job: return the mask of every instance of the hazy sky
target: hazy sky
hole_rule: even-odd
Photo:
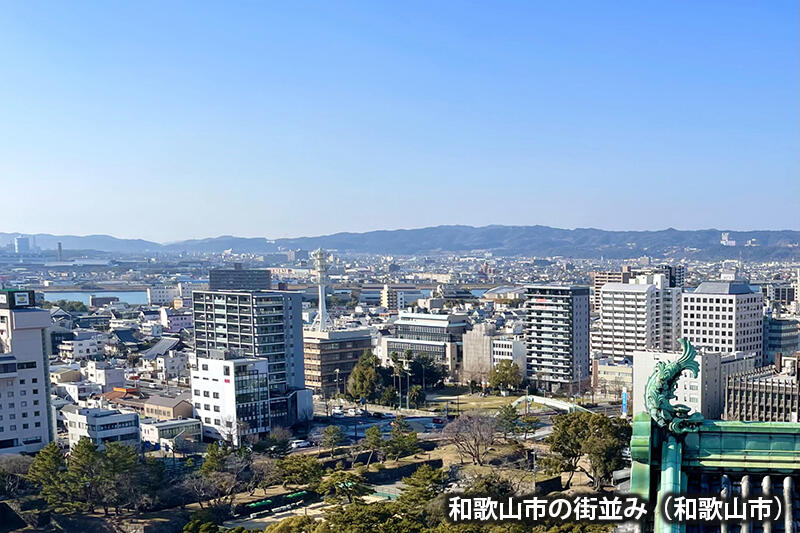
[[[799,228],[800,186],[798,156],[798,1],[630,1],[414,2],[410,1],[320,2],[45,2],[0,2],[0,232],[102,233],[164,241],[224,234],[276,237],[447,224],[527,224],[614,229],[708,228],[750,229]]]

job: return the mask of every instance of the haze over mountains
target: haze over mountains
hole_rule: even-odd
[[[721,246],[720,241],[722,230],[714,229],[701,230],[611,231],[590,228],[562,229],[543,226],[511,226],[495,225],[480,227],[453,225],[403,230],[384,230],[359,233],[339,233],[323,236],[276,239],[224,236],[162,244],[140,239],[122,239],[106,235],[90,235],[86,236],[35,234],[35,245],[43,249],[55,249],[59,241],[65,250],[92,250],[119,253],[169,252],[210,253],[230,250],[240,253],[266,253],[284,249],[311,249],[319,247],[344,252],[411,255],[450,252],[490,251],[502,255],[562,256],[580,258],[625,258],[642,256],[709,259],[733,258],[756,259],[783,259],[800,258],[800,250],[797,246],[799,232],[792,230],[730,231],[730,239],[736,241],[737,247]],[[18,233],[0,233],[0,246],[8,245]],[[746,242],[754,239],[758,246],[744,246]]]

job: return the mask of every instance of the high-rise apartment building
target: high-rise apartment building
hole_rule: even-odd
[[[592,311],[596,312],[600,310],[601,300],[601,290],[604,285],[608,283],[628,283],[630,276],[630,267],[624,267],[618,271],[600,271],[592,272],[591,276],[593,281],[592,302]]]
[[[606,283],[601,290],[600,322],[592,336],[592,350],[597,353],[618,358],[631,356],[635,351],[646,350],[658,350],[669,351],[679,349],[677,340],[680,335],[680,310],[681,288],[669,288],[665,274],[639,276],[626,283]]]
[[[370,330],[365,328],[355,328],[351,329],[336,329],[323,331],[307,330],[303,331],[304,353],[305,383],[307,388],[327,398],[346,391],[347,381],[353,368],[366,350],[370,350],[372,346],[372,339]]]
[[[300,293],[271,291],[221,291],[210,290],[192,292],[195,329],[196,358],[192,363],[192,392],[197,416],[203,421],[204,436],[214,438],[228,438],[237,443],[241,435],[265,436],[275,426],[289,426],[305,419],[311,409],[311,392],[305,389],[301,314],[302,302]]]
[[[50,312],[34,307],[34,291],[2,290],[0,294],[0,453],[37,452],[54,438],[50,405],[48,357],[45,352],[46,338],[46,328],[51,325]]]
[[[238,290],[259,291],[271,289],[271,275],[269,270],[255,269],[243,269],[241,263],[236,263],[233,269],[211,269],[209,275],[209,290]]]
[[[527,368],[527,376],[539,386],[555,391],[560,388],[583,382],[589,378],[589,288],[584,286],[540,285],[530,285],[526,287],[524,340],[526,344]]]
[[[701,283],[694,291],[684,293],[682,297],[681,321],[682,337],[687,339],[697,348],[701,348],[708,352],[730,353],[735,352],[756,353],[759,362],[763,358],[763,295],[759,292],[753,292],[747,281],[709,281]]]

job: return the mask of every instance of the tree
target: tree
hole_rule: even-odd
[[[611,419],[603,414],[586,412],[573,412],[554,417],[553,433],[547,439],[553,455],[545,459],[544,464],[548,471],[570,473],[565,487],[568,488],[576,471],[582,471],[590,477],[596,488],[600,488],[604,480],[609,479],[612,471],[622,466],[622,450],[630,440],[631,432],[630,425],[624,419]],[[584,455],[588,456],[590,471],[582,467],[580,462]]]
[[[256,489],[261,488],[266,496],[267,488],[280,483],[280,474],[276,459],[269,458],[253,463],[251,469],[251,475],[248,484],[248,489],[250,496],[254,495]]]
[[[533,415],[529,414],[523,416],[520,420],[521,425],[524,435],[523,439],[527,439],[529,433],[533,433],[536,429],[540,422],[539,418]]]
[[[393,386],[389,386],[384,388],[381,394],[379,402],[382,405],[389,406],[396,402],[397,394],[397,389]]]
[[[86,437],[82,437],[76,445],[71,450],[63,485],[66,492],[71,498],[55,505],[57,510],[74,511],[85,511],[94,512],[95,507],[99,505],[103,499],[101,478],[103,471],[103,460],[102,455],[97,449],[96,444]]]
[[[323,430],[322,445],[331,449],[331,457],[335,456],[335,448],[345,440],[344,434],[341,428],[336,425],[329,425]]]
[[[322,467],[318,460],[312,455],[305,455],[295,454],[279,460],[277,464],[284,486],[293,485],[297,486],[304,485],[312,485],[320,481],[322,477]]]
[[[424,405],[425,401],[426,395],[424,391],[420,385],[414,385],[410,387],[409,393],[409,401],[410,405],[417,408]]]
[[[315,533],[318,524],[317,520],[309,516],[297,515],[285,519],[277,523],[268,525],[264,531],[264,533]]]
[[[280,427],[274,427],[271,431],[268,437],[253,444],[253,451],[257,453],[262,453],[268,456],[277,458],[284,457],[292,450],[290,442],[293,434],[287,429]]]
[[[219,446],[216,442],[212,442],[207,446],[204,461],[200,469],[201,473],[206,477],[210,476],[213,472],[220,472],[224,470],[226,458],[230,455],[231,451],[227,446]]]
[[[118,515],[120,506],[131,503],[134,499],[136,492],[136,487],[132,475],[138,463],[137,452],[133,447],[115,442],[108,442],[102,456],[100,484],[104,509],[112,505]]]
[[[4,455],[0,457],[0,497],[4,496],[12,498],[16,497],[20,488],[25,486],[28,482],[26,476],[33,462],[33,458],[29,456],[17,455]]]
[[[489,375],[489,383],[492,388],[498,388],[502,390],[516,390],[522,383],[522,375],[519,367],[510,360],[503,360],[490,370]]]
[[[351,503],[362,496],[375,492],[367,486],[364,477],[355,472],[342,470],[338,470],[329,475],[319,484],[318,491],[322,494],[326,496],[326,500],[340,504],[344,502]]]
[[[514,406],[510,404],[507,404],[499,409],[496,416],[498,430],[502,433],[504,438],[508,438],[509,434],[515,434],[519,430],[518,423],[520,419],[519,414]]]
[[[50,505],[54,506],[64,498],[64,492],[62,483],[66,468],[66,462],[63,453],[55,442],[51,442],[37,453],[27,473],[27,479],[41,487],[41,494]]]
[[[420,516],[424,513],[425,507],[439,495],[444,492],[445,484],[445,477],[443,471],[434,469],[429,465],[425,464],[420,467],[409,476],[403,478],[404,489],[396,501],[398,510],[404,514],[409,514],[417,518],[418,522]]]
[[[347,382],[347,392],[352,398],[373,401],[377,398],[380,384],[380,378],[377,369],[380,365],[379,358],[369,350],[365,350],[352,370]]]
[[[495,432],[497,428],[497,422],[493,417],[471,412],[466,412],[445,426],[443,433],[459,452],[471,458],[474,464],[483,465],[486,456],[495,439]]]
[[[384,450],[387,457],[394,457],[396,461],[400,457],[418,453],[420,449],[416,432],[414,432],[406,421],[404,417],[397,417],[393,424],[389,438],[384,444]]]
[[[367,469],[368,468],[375,452],[383,447],[384,443],[381,430],[378,426],[371,426],[365,430],[365,438],[363,439],[361,444],[362,448],[370,451],[366,464]]]

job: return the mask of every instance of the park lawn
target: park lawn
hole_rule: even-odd
[[[446,391],[442,393],[429,393],[427,400],[427,409],[434,410],[443,411],[449,403],[450,413],[456,413],[458,409],[462,412],[467,411],[487,411],[492,412],[515,401],[521,395],[517,394],[504,397],[492,395],[482,397],[478,394],[472,395],[467,393],[459,395],[457,391]],[[532,403],[530,405],[532,410],[536,410],[544,406]],[[524,402],[518,408],[520,412],[524,411]]]

